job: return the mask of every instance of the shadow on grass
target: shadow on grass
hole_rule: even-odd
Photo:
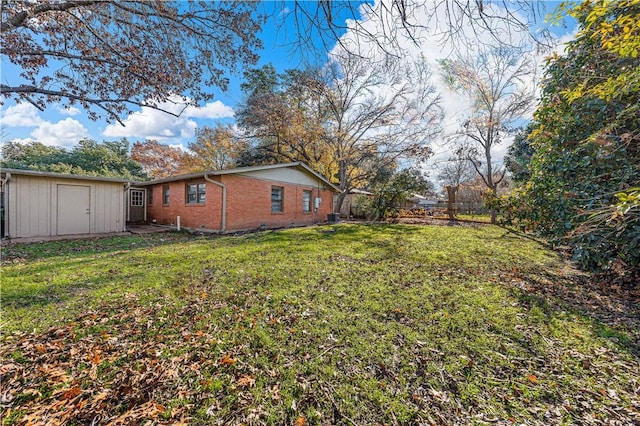
[[[576,272],[571,276],[562,276],[546,273],[537,277],[529,277],[521,283],[517,296],[522,303],[528,306],[535,305],[541,309],[549,319],[561,314],[565,315],[570,314],[577,315],[589,321],[593,332],[600,337],[607,339],[623,350],[640,359],[640,301],[626,293],[607,292],[600,286],[592,276]]]
[[[2,262],[7,264],[25,261],[43,260],[55,257],[74,256],[85,254],[92,254],[115,253],[186,241],[200,237],[182,233],[165,233],[161,234],[139,235],[94,238],[90,239],[65,240],[42,242],[9,244],[1,246]]]

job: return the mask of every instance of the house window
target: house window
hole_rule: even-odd
[[[283,212],[283,196],[284,188],[282,187],[272,186],[271,193],[271,213],[279,213]]]
[[[192,184],[187,184],[186,199],[187,204],[201,204],[205,203],[206,193],[206,187],[205,183],[194,183]]]
[[[147,189],[147,205],[152,205],[153,203],[153,189],[152,187]]]
[[[311,212],[311,191],[305,190],[304,190],[302,194],[302,208],[303,212],[307,213]]]
[[[169,185],[165,185],[164,187],[163,185],[163,203],[164,205],[168,205],[169,204],[170,196],[170,187]]]
[[[145,204],[143,202],[144,192],[140,190],[132,190],[131,193],[131,203],[130,205],[134,207],[141,207]]]

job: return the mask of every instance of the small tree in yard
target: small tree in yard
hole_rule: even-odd
[[[432,185],[419,170],[410,168],[404,169],[398,171],[393,168],[383,166],[378,168],[376,173],[371,180],[370,187],[374,195],[371,199],[363,198],[359,201],[359,207],[364,209],[368,217],[375,220],[381,219],[396,211],[400,204],[413,194],[422,194],[432,189]]]

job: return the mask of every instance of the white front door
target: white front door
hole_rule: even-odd
[[[90,233],[90,220],[91,216],[90,203],[90,186],[70,185],[59,184],[57,187],[57,235],[82,234],[86,234]]]

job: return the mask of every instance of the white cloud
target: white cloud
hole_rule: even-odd
[[[64,115],[70,116],[74,116],[78,115],[81,111],[77,108],[72,106],[66,106],[59,104],[57,105],[56,106],[56,110],[60,113]]]
[[[155,139],[159,141],[174,141],[193,137],[198,123],[188,118],[206,118],[215,119],[233,117],[233,109],[219,101],[211,102],[202,107],[187,106],[176,97],[175,101],[167,102],[157,105],[160,109],[170,112],[171,114],[149,107],[142,107],[140,111],[132,113],[124,122],[125,127],[117,123],[108,125],[102,135],[109,137],[132,137],[148,139]]]
[[[161,111],[146,107],[143,107],[141,111],[132,113],[124,122],[124,126],[118,123],[110,124],[104,130],[103,135],[109,137],[135,137],[147,139],[156,139],[160,141],[189,137],[193,136],[196,127],[196,123],[184,116],[176,117]]]
[[[55,146],[73,146],[81,139],[89,137],[89,132],[81,123],[74,119],[70,118],[55,123],[47,122],[41,122],[38,127],[31,132],[31,137],[40,142],[46,145]]]
[[[235,111],[231,107],[226,105],[220,101],[213,101],[215,102],[208,103],[203,107],[195,107],[191,106],[187,107],[183,114],[188,117],[217,119],[222,118],[228,118],[233,117]]]
[[[8,107],[2,111],[2,125],[8,127],[35,127],[43,123],[43,120],[39,117],[37,108],[30,104],[26,103],[20,103]]]
[[[38,141],[46,145],[55,146],[71,146],[76,144],[80,139],[89,137],[89,132],[81,123],[74,119],[68,118],[55,123],[43,120],[39,115],[39,111],[33,105],[25,103],[21,103],[10,106],[2,111],[2,125],[11,128],[36,128],[31,131],[29,138],[14,138],[13,140],[17,142],[24,143]]]

